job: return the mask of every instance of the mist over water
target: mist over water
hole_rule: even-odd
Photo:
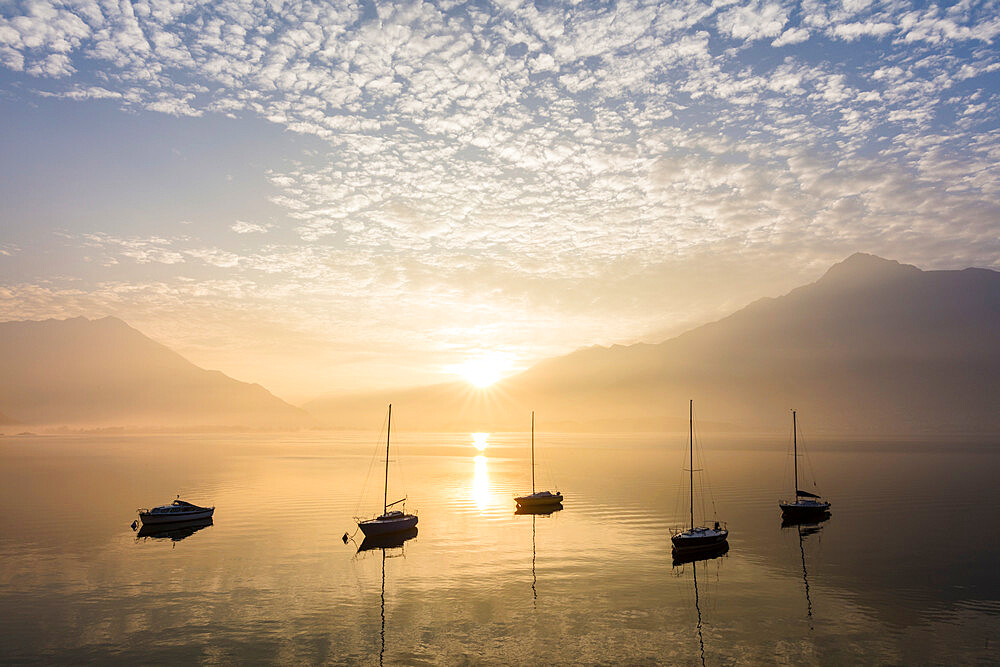
[[[730,528],[730,551],[720,558],[674,566],[667,528],[687,521],[684,437],[537,434],[538,486],[564,492],[564,509],[547,516],[515,516],[512,496],[530,489],[527,434],[489,434],[482,450],[471,435],[395,434],[390,468],[389,501],[407,495],[407,509],[419,513],[418,535],[398,548],[357,552],[361,535],[344,545],[340,535],[356,531],[353,517],[379,513],[382,501],[382,443],[371,433],[314,433],[290,435],[2,438],[0,446],[0,661],[412,662],[615,663],[980,663],[994,660],[1000,615],[999,546],[995,518],[980,511],[994,489],[1000,451],[994,444],[810,441],[807,461],[833,505],[833,517],[818,527],[783,527],[776,501],[792,489],[787,442],[703,438],[704,469],[718,515]],[[184,534],[140,538],[130,527],[136,508],[166,503],[176,496],[217,507],[213,523]]]

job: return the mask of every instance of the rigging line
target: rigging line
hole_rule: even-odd
[[[372,472],[377,459],[381,451],[381,434],[385,429],[388,416],[383,419],[382,425],[379,430],[379,437],[375,444],[373,452],[371,456],[368,470],[362,487],[362,491],[355,511],[354,516],[360,516],[361,506],[363,504]]]
[[[804,446],[805,437],[800,427],[799,431],[803,436],[799,439],[803,441],[803,446],[804,456],[808,473],[812,482],[814,488],[818,488],[816,481],[816,478],[809,454],[809,449]]]
[[[699,429],[694,429],[694,435],[695,449],[699,458],[701,467],[699,471],[700,472],[699,481],[701,509],[703,521],[707,517],[706,502],[707,497],[714,510],[715,505],[711,490],[711,485],[708,476],[705,454],[701,438],[701,434]]]

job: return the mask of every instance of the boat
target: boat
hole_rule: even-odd
[[[388,495],[389,457],[391,425],[391,403],[388,408],[388,416],[386,446],[386,458],[383,513],[375,518],[364,520],[356,517],[357,525],[366,537],[385,535],[410,530],[418,524],[418,517],[414,514],[406,514],[404,505],[406,498],[389,503],[387,499]],[[399,510],[389,510],[398,505],[402,508]]]
[[[821,517],[829,514],[831,503],[817,494],[799,489],[797,441],[797,418],[796,411],[792,409],[793,423],[793,450],[794,472],[794,500],[783,499],[778,502],[783,516],[787,518],[806,517]]]
[[[177,523],[202,520],[213,516],[215,507],[202,507],[186,501],[180,500],[178,496],[171,504],[154,507],[150,509],[142,508],[138,510],[139,518],[143,525],[153,525]]]
[[[718,549],[720,545],[727,542],[729,532],[725,525],[716,520],[711,527],[695,525],[693,507],[694,492],[693,475],[695,471],[693,453],[693,399],[689,404],[689,456],[690,466],[688,470],[690,474],[690,527],[686,529],[678,529],[672,532],[671,541],[675,553]]]
[[[535,491],[535,464],[534,460],[535,456],[534,437],[534,413],[532,410],[531,417],[531,467],[532,493],[515,497],[514,499],[518,508],[529,508],[552,507],[559,505],[563,502],[563,496],[558,490],[554,493],[547,491]]]

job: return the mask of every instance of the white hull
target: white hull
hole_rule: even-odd
[[[180,523],[200,520],[211,518],[214,513],[214,508],[207,508],[196,511],[188,512],[166,513],[139,513],[139,518],[144,525],[154,525]]]
[[[417,524],[419,518],[415,515],[403,515],[402,517],[385,519],[379,518],[358,522],[359,527],[365,536],[376,536],[389,534],[407,530],[414,528]]]

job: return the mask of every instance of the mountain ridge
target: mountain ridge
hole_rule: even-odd
[[[306,412],[279,399],[259,384],[238,381],[219,371],[200,368],[161,343],[151,339],[118,318],[110,316],[93,319],[82,317],[0,323],[0,409],[26,423],[35,425],[95,427],[126,425],[187,428],[199,426],[293,427],[309,422]]]
[[[1000,405],[996,377],[1000,377],[1000,346],[992,332],[1000,329],[1000,273],[986,269],[930,271],[863,253],[856,253],[829,268],[819,279],[778,296],[759,299],[729,315],[658,343],[587,347],[542,362],[493,386],[488,393],[495,405],[486,410],[487,396],[454,384],[436,417],[423,407],[419,421],[511,428],[531,410],[549,422],[659,423],[672,430],[684,422],[675,416],[692,397],[708,419],[755,431],[783,430],[787,409],[796,406],[824,432],[858,435],[938,432],[990,434],[1000,432]],[[355,416],[394,395],[383,391],[365,397],[310,401],[304,406],[325,421],[342,419],[347,405]],[[394,396],[430,406],[445,394],[438,387],[433,398],[415,388]]]

